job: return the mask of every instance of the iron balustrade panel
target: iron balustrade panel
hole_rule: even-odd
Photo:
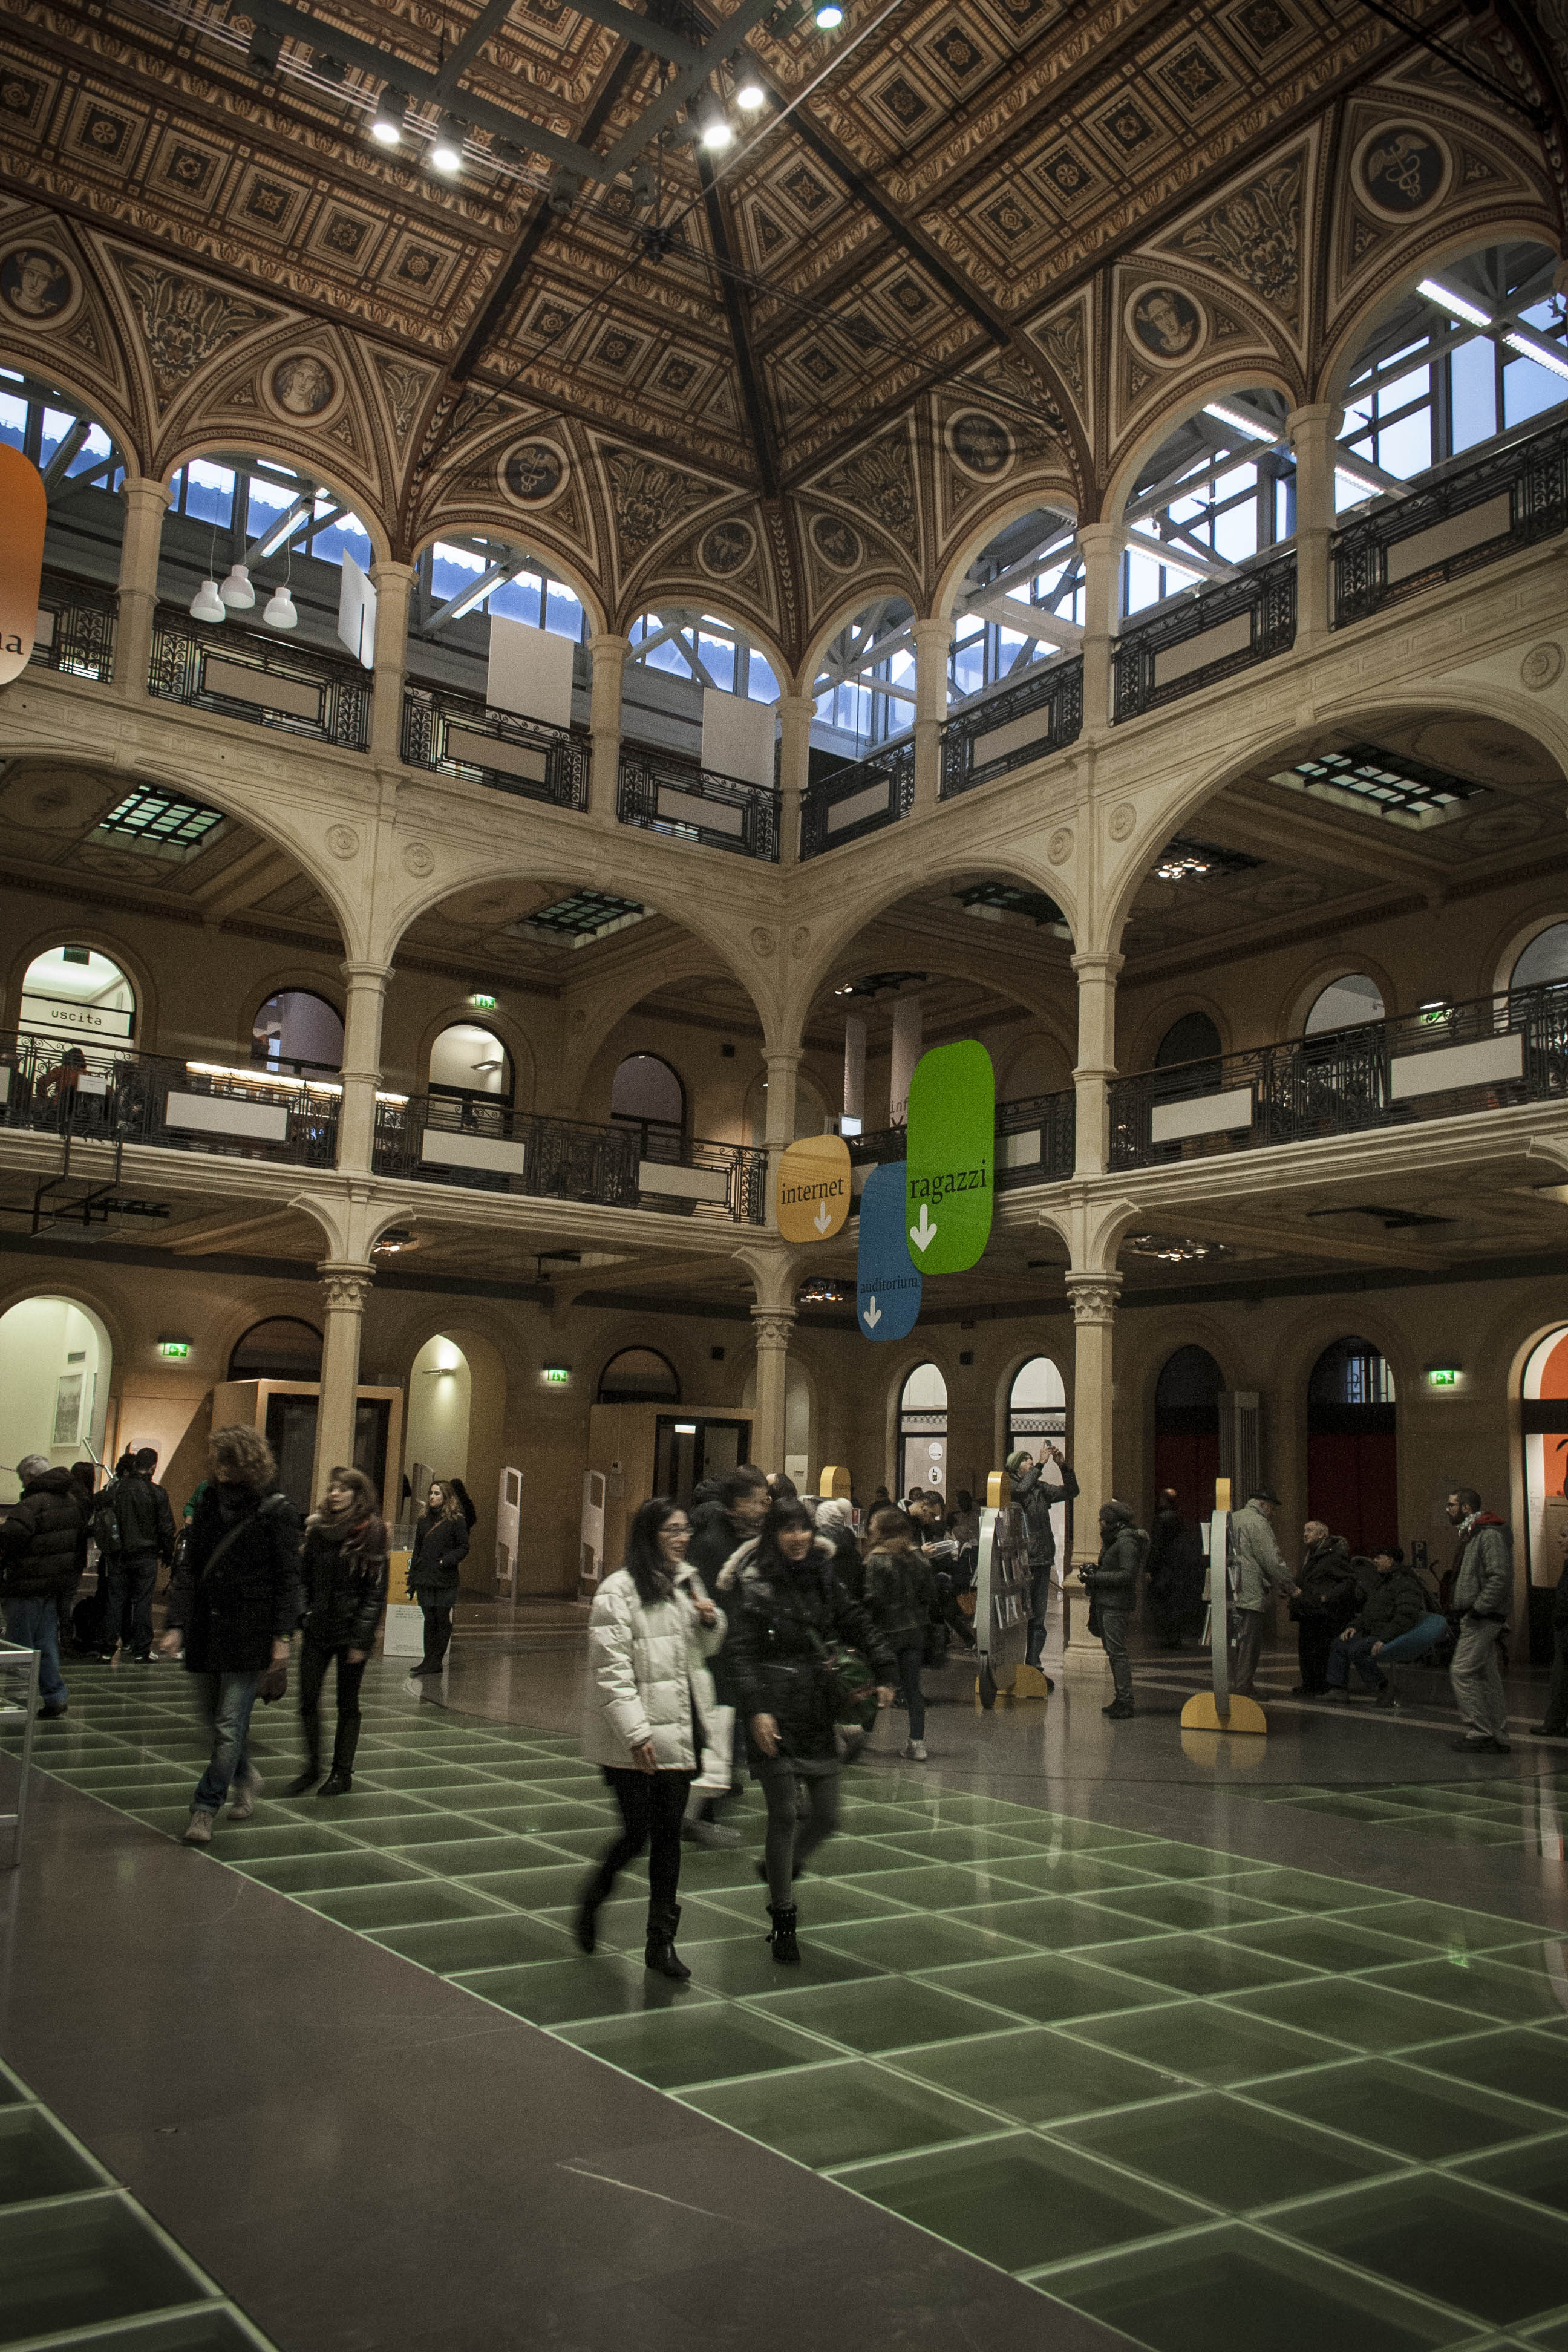
[[[473,1190],[630,1208],[638,1205],[636,1141],[621,1130],[515,1111],[502,1103],[481,1100],[460,1103],[443,1097],[413,1097],[404,1104],[378,1103],[373,1166],[379,1174]]]
[[[697,841],[701,845],[773,863],[779,858],[781,795],[775,788],[749,782],[647,747],[622,743],[618,766],[616,814],[621,823]]]
[[[177,1059],[138,1054],[127,1049],[10,1033],[0,1035],[0,1128],[161,1148],[209,1156],[236,1157],[319,1168],[331,1167],[335,1160],[340,1082],[278,1081],[194,1067]]]
[[[1344,626],[1436,585],[1484,567],[1520,549],[1560,535],[1568,525],[1568,425],[1560,425],[1447,471],[1442,478],[1382,506],[1337,530],[1331,541],[1334,626]]]
[[[863,838],[906,816],[913,804],[915,772],[914,744],[912,735],[877,751],[851,766],[806,787],[801,797],[800,856],[802,860]],[[836,825],[831,822],[833,811],[860,803],[864,799],[864,811]]]
[[[1073,1176],[1076,1154],[1076,1096],[1072,1089],[997,1104],[995,1126],[996,1144],[994,1179],[995,1190],[1063,1181]]]
[[[1219,682],[1292,648],[1297,629],[1297,571],[1294,549],[1217,587],[1202,591],[1151,621],[1122,631],[1113,646],[1113,723],[1126,720]],[[1159,666],[1184,647],[1194,650],[1161,680]],[[1203,659],[1202,639],[1212,635],[1217,638],[1213,658]]]
[[[366,751],[370,742],[371,689],[361,667],[226,625],[198,630],[185,617],[163,609],[156,619],[147,688],[153,697],[355,751]]]
[[[406,763],[475,781],[487,787],[574,810],[585,811],[589,804],[591,739],[574,728],[560,728],[490,709],[480,700],[437,689],[405,685],[401,755]]]
[[[677,1149],[667,1143],[638,1162],[641,1206],[658,1212],[754,1225],[767,1223],[769,1153],[766,1150],[684,1138]]]
[[[41,577],[37,601],[37,632],[29,663],[79,678],[107,683],[112,680],[119,601],[114,590],[47,571]]]
[[[939,797],[947,800],[1073,742],[1081,731],[1083,713],[1083,662],[1080,656],[1049,666],[949,719],[943,728]]]

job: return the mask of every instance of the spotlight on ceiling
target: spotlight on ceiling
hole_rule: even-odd
[[[280,55],[280,35],[260,25],[253,25],[247,50],[247,61],[251,68],[265,78],[271,78],[278,70]]]
[[[837,0],[819,0],[814,11],[814,19],[818,29],[826,31],[836,29],[842,25],[844,18],[844,9]]]
[[[697,119],[700,142],[704,149],[711,152],[722,152],[732,143],[734,135],[716,100],[710,98],[700,106]]]
[[[370,136],[379,144],[389,149],[396,148],[402,143],[407,102],[405,93],[386,88],[380,94],[370,124]]]
[[[753,68],[747,67],[742,70],[734,92],[735,103],[748,113],[756,112],[767,104],[767,92]]]
[[[435,137],[426,152],[426,161],[432,170],[447,174],[456,174],[462,167],[465,127],[456,117],[449,114],[443,117]]]
[[[563,217],[571,213],[579,191],[580,182],[578,176],[563,165],[559,165],[552,175],[547,199],[548,208],[552,215]]]
[[[656,201],[657,190],[656,167],[651,156],[643,156],[634,165],[631,177],[631,200],[634,206],[641,210],[650,209]]]

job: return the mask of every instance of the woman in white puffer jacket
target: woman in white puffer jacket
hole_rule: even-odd
[[[665,1497],[642,1505],[630,1528],[626,1565],[604,1580],[591,1610],[582,1745],[584,1759],[600,1765],[620,1808],[624,1826],[584,1892],[576,1925],[577,1940],[586,1953],[595,1949],[595,1916],[621,1870],[650,1846],[646,1966],[677,1980],[690,1975],[675,1952],[682,1819],[698,1758],[694,1719],[707,1732],[716,1714],[713,1683],[706,1661],[724,1642],[725,1620],[695,1572],[683,1566],[690,1530],[685,1510]]]

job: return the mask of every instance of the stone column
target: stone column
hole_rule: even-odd
[[[809,781],[809,732],[815,707],[810,694],[785,694],[780,702],[781,724],[779,761],[780,807],[780,865],[790,866],[798,862],[801,800]]]
[[[1085,735],[1102,733],[1111,722],[1111,653],[1121,619],[1120,579],[1124,534],[1121,525],[1100,522],[1081,526],[1078,535],[1084,563],[1085,628],[1083,709]]]
[[[375,1097],[380,1076],[380,1051],[385,988],[391,967],[379,964],[345,962],[340,966],[346,983],[342,1085],[337,1142],[337,1165],[341,1170],[369,1171],[372,1165],[375,1127]]]
[[[803,1048],[764,1050],[764,1064],[767,1079],[765,1139],[771,1154],[783,1150],[795,1139],[798,1071]]]
[[[1335,442],[1342,413],[1338,404],[1306,406],[1292,411],[1286,424],[1296,459],[1297,644],[1322,640],[1330,632],[1332,606],[1330,541],[1336,520]]]
[[[363,1313],[374,1278],[369,1264],[328,1260],[319,1265],[323,1288],[324,1338],[320,1390],[320,1405],[311,1489],[312,1505],[323,1492],[331,1467],[352,1464]],[[388,1464],[388,1477],[394,1475],[395,1465]]]
[[[596,634],[588,641],[592,663],[591,734],[592,738],[592,773],[590,804],[595,816],[613,824],[616,820],[625,667],[630,650],[626,640],[618,635]]]
[[[1079,984],[1079,1046],[1074,1076],[1076,1097],[1075,1173],[1080,1177],[1104,1174],[1108,1169],[1110,1141],[1109,1082],[1116,1074],[1115,1044],[1116,980],[1124,961],[1120,953],[1083,953],[1070,959]]]
[[[1080,1486],[1073,1508],[1072,1570],[1064,1586],[1064,1665],[1106,1674],[1104,1652],[1087,1629],[1087,1600],[1079,1570],[1099,1559],[1099,1508],[1113,1495],[1113,1333],[1115,1308],[1121,1280],[1119,1272],[1068,1272],[1065,1278],[1075,1323],[1075,1364],[1071,1424],[1071,1461]]]
[[[952,632],[951,621],[946,617],[916,619],[910,626],[916,647],[915,762],[914,804],[917,811],[935,807],[939,795],[941,762],[941,734],[947,717],[948,662]]]
[[[127,473],[121,493],[124,507],[124,525],[119,576],[119,607],[113,684],[117,693],[139,704],[146,694],[157,599],[162,527],[170,498],[163,483]]]
[[[400,763],[402,756],[403,702],[410,609],[416,572],[414,566],[387,560],[372,565],[369,576],[376,593],[374,681],[374,688],[371,741],[372,757],[378,762]]]
[[[787,1358],[791,1332],[796,1318],[795,1308],[756,1305],[751,1308],[756,1349],[756,1402],[752,1450],[753,1461],[766,1471],[780,1471],[784,1467]]]

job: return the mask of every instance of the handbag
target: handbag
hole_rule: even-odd
[[[286,1696],[288,1688],[288,1661],[270,1665],[258,1679],[257,1696],[266,1705],[273,1704]]]
[[[827,1684],[832,1713],[837,1724],[856,1726],[868,1733],[876,1719],[878,1707],[876,1678],[867,1660],[849,1644],[835,1638],[826,1641],[811,1628],[811,1633]]]

